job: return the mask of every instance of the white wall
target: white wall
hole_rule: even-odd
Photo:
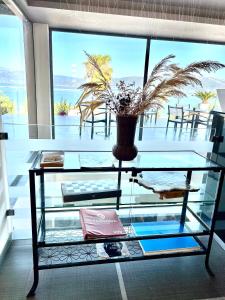
[[[29,128],[29,137],[32,138],[38,138],[38,132],[36,124],[37,124],[37,117],[36,96],[36,92],[35,73],[34,52],[33,30],[33,26],[30,22],[26,21],[23,22],[24,44],[25,61],[26,73],[26,84],[27,96],[28,116],[28,120],[30,125]]]
[[[47,138],[51,138],[51,126],[52,122],[51,113],[51,100],[50,77],[50,69],[49,46],[49,28],[47,24],[40,24],[34,23],[33,26],[34,51],[35,67],[36,91],[37,115],[37,123],[43,125],[38,127],[38,138],[46,139]]]
[[[221,107],[221,111],[224,112],[225,112],[225,89],[217,89],[217,93],[219,101]]]

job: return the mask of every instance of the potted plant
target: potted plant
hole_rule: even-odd
[[[9,97],[3,94],[0,94],[0,115],[3,115],[9,113],[13,113],[14,111],[14,104],[10,99]]]
[[[66,101],[68,100],[63,100],[63,98],[60,102],[55,104],[55,109],[54,107],[55,114],[62,116],[64,116],[68,115],[69,112],[71,108],[71,105]]]
[[[78,102],[86,101],[91,94],[94,99],[85,108],[87,117],[93,109],[105,103],[111,111],[116,114],[117,124],[117,143],[113,148],[113,153],[116,158],[120,160],[131,160],[137,156],[137,149],[134,144],[134,140],[135,132],[138,116],[142,114],[147,110],[151,108],[160,108],[171,97],[186,97],[183,88],[189,85],[197,85],[202,86],[200,78],[202,71],[209,72],[224,68],[224,64],[214,61],[202,61],[190,64],[182,69],[176,64],[171,62],[176,56],[170,55],[162,59],[153,69],[146,83],[143,88],[136,88],[134,83],[128,84],[122,81],[117,84],[114,90],[109,81],[104,74],[95,57],[85,52],[88,58],[89,63],[97,73],[97,80],[88,82],[79,87],[84,90]]]
[[[209,111],[211,106],[212,109],[212,105],[210,105],[210,100],[215,99],[216,95],[217,94],[211,91],[198,91],[193,95],[195,96],[201,100],[201,102],[199,106],[200,109],[205,111]]]

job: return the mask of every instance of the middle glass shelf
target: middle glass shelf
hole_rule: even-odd
[[[158,236],[166,236],[205,235],[209,233],[208,227],[198,217],[199,213],[194,214],[194,207],[191,209],[187,209],[184,225],[180,222],[181,218],[182,207],[181,203],[176,205],[165,205],[161,207],[150,207],[146,206],[138,207],[122,207],[118,210],[116,212],[126,232],[126,236],[119,238],[98,239],[90,240],[85,240],[83,236],[79,215],[79,210],[59,211],[46,210],[44,214],[39,213],[39,228],[38,241],[40,246],[60,244],[69,244],[73,243],[77,244],[102,242],[104,240],[117,240],[140,239],[145,239],[150,236],[155,239]],[[103,207],[97,208],[100,212]],[[138,229],[139,230],[138,237],[137,234]]]

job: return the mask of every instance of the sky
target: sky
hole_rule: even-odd
[[[91,54],[96,54],[109,55],[111,58],[111,65],[113,69],[113,78],[132,76],[143,77],[146,47],[146,40],[141,38],[120,37],[112,36],[95,35],[67,32],[53,31],[52,37],[53,63],[53,74],[69,76],[81,78],[85,78],[85,70],[84,63],[87,59],[84,53],[84,50]],[[205,60],[211,59],[219,61],[225,64],[225,46],[205,43],[194,43],[156,40],[152,40],[150,51],[150,70],[159,61],[164,57],[170,54],[175,54],[177,59],[173,60],[183,66],[194,61]],[[25,69],[23,41],[23,29],[22,22],[15,16],[0,15],[0,39],[1,43],[0,50],[0,68],[11,70],[23,71]],[[225,81],[225,70],[221,70],[214,74],[206,75],[219,78]]]
[[[150,69],[162,58],[167,56],[170,54],[174,54],[176,57],[174,61],[182,67],[194,62],[205,60],[211,60],[218,61],[221,63],[225,64],[225,46],[221,45],[202,43],[179,42],[175,41],[169,41],[151,40],[150,64]],[[206,76],[211,76],[219,78],[225,81],[225,70],[219,70],[214,74],[212,73]]]
[[[95,54],[110,55],[111,59],[111,63],[113,70],[113,76],[114,78],[129,76],[143,76],[146,46],[146,39],[97,35],[83,34],[75,34],[71,32],[59,32],[55,31],[52,38],[53,44],[53,70],[54,74],[84,78],[85,74],[84,62],[86,61],[84,50],[91,54]],[[175,54],[176,57],[174,61],[183,66],[195,61],[206,60],[217,60],[225,64],[225,46],[205,43],[193,43],[169,41],[151,40],[150,57],[150,69],[164,57],[170,54]],[[217,77],[225,80],[225,70],[217,72]]]
[[[135,38],[128,38],[97,35],[77,34],[65,32],[53,32],[52,42],[53,52],[53,64],[54,68],[53,70],[54,74],[61,75],[72,76],[82,78],[85,76],[85,70],[84,63],[87,59],[84,52],[85,51],[92,55],[95,54],[110,55],[112,60],[111,64],[113,68],[113,77],[121,77],[133,75],[138,76],[143,76],[146,44],[146,40]]]
[[[21,21],[18,17],[11,15],[0,15],[0,67],[8,70],[17,71],[25,71],[24,55],[23,32],[23,26]]]

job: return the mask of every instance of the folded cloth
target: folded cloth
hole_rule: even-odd
[[[186,178],[186,173],[182,172],[167,171],[167,172],[158,171],[155,171],[151,172],[142,172],[141,174],[136,177],[132,177],[131,181],[138,183],[141,186],[145,187],[145,188],[153,190],[154,193],[159,193],[161,196],[161,198],[165,197],[166,198],[170,198],[179,197],[183,196],[186,191],[195,192],[199,190],[199,188],[195,186],[188,184]]]

